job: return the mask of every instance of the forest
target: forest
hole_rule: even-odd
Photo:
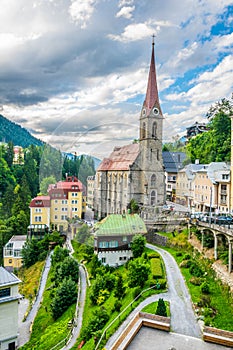
[[[61,154],[61,152],[46,144],[41,146],[31,145],[24,149],[24,161],[19,164],[13,164],[14,150],[14,144],[11,142],[0,145],[0,238],[0,265],[2,262],[2,248],[13,235],[23,235],[27,234],[27,230],[30,220],[30,215],[29,206],[31,199],[40,194],[46,194],[47,188],[45,184],[53,183],[65,179],[66,175],[76,175],[82,183],[86,186],[86,180],[87,176],[95,174],[95,168],[93,159],[88,156],[74,157],[71,159]]]

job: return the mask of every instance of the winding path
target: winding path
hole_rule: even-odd
[[[110,338],[105,346],[107,350],[110,350],[112,346],[116,340],[122,332],[127,326],[137,313],[145,306],[161,298],[165,300],[170,301],[171,319],[171,330],[176,333],[197,338],[201,338],[201,330],[194,313],[190,296],[185,283],[183,277],[177,264],[175,260],[169,253],[164,250],[154,246],[150,244],[146,244],[147,247],[160,253],[164,261],[166,270],[168,287],[168,292],[154,295],[148,298],[138,305],[132,312],[118,329],[114,335]]]

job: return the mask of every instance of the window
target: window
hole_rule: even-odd
[[[142,138],[144,139],[146,136],[146,126],[145,121],[142,126]]]
[[[78,200],[72,200],[72,202],[70,203],[74,204],[78,204]]]
[[[41,213],[42,211],[42,209],[40,208],[35,208],[35,212],[37,213]]]
[[[156,177],[154,173],[151,177],[151,187],[155,187],[156,185]]]
[[[41,222],[42,220],[41,216],[35,216],[35,222]]]
[[[0,298],[2,298],[10,296],[10,288],[2,288],[4,289],[0,289]]]
[[[56,216],[55,214],[54,219],[57,220],[58,218],[57,214]]]
[[[99,248],[108,248],[108,242],[102,241],[103,242],[99,242]]]
[[[77,207],[73,207],[72,210],[73,211],[77,212],[78,210],[78,208]]]
[[[67,215],[61,215],[61,220],[66,220],[67,219]]]
[[[156,138],[157,134],[157,124],[155,121],[152,126],[152,137],[155,138]]]
[[[62,211],[67,211],[69,209],[66,207],[62,207]]]
[[[109,244],[110,249],[111,248],[118,247],[118,241],[110,241]]]
[[[62,204],[67,204],[67,200],[62,200]]]
[[[78,195],[78,193],[76,192],[72,192],[72,197],[77,197]]]
[[[104,257],[102,257],[101,260],[102,263],[106,263],[106,258]]]
[[[156,197],[155,191],[152,191],[151,194],[151,205],[155,205]]]

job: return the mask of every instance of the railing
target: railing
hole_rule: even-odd
[[[144,290],[131,302],[123,309],[120,313],[107,327],[103,332],[103,333],[100,338],[95,348],[95,350],[99,350],[98,349],[102,341],[108,330],[121,316],[138,298],[140,298],[141,295],[147,291],[152,289],[157,287],[156,286],[156,285],[153,286]]]

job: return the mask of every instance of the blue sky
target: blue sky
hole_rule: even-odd
[[[156,34],[155,43],[156,66],[160,100],[164,116],[163,142],[170,141],[185,134],[186,129],[196,121],[206,121],[206,114],[210,106],[223,98],[231,98],[232,91],[233,49],[233,8],[231,0],[163,0],[41,0],[0,0],[1,7],[0,20],[0,41],[1,45],[0,68],[0,111],[4,116],[28,129],[32,134],[64,151],[91,154],[101,158],[108,155],[114,146],[127,144],[138,137],[140,111],[145,96],[151,52],[152,35]]]

